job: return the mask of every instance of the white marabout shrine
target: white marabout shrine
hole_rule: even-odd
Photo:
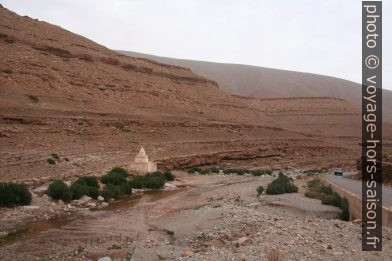
[[[142,147],[139,152],[135,157],[135,162],[131,164],[130,165],[130,169],[137,172],[138,173],[144,174],[152,172],[157,171],[157,164],[149,160],[143,147]]]

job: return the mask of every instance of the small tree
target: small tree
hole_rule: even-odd
[[[266,193],[270,195],[274,195],[288,193],[293,193],[298,192],[298,187],[295,186],[292,179],[280,172],[278,178],[275,179],[267,186]]]

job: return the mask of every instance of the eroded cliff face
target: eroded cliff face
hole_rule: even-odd
[[[85,38],[53,25],[26,17],[22,17],[4,8],[0,8],[0,143],[0,181],[66,177],[70,178],[79,175],[100,175],[115,165],[124,166],[132,161],[140,146],[144,146],[153,160],[161,162],[161,166],[180,168],[195,164],[197,158],[211,158],[218,157],[220,161],[235,151],[244,158],[264,160],[251,164],[271,164],[271,157],[265,157],[265,150],[278,151],[283,167],[313,165],[326,161],[331,164],[354,160],[359,150],[360,120],[359,111],[343,100],[331,98],[258,99],[233,96],[219,89],[215,82],[196,75],[186,68],[158,63],[147,59],[130,57],[116,53]],[[53,152],[61,157],[55,165],[51,165],[46,161]],[[190,164],[172,162],[182,157],[190,158]],[[201,159],[200,164],[208,164]]]

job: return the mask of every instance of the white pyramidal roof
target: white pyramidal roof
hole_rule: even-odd
[[[138,155],[139,156],[145,156],[146,154],[144,148],[142,147],[139,152]]]

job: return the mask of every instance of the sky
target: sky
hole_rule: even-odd
[[[304,0],[240,0],[84,0],[0,0],[3,6],[21,15],[26,15],[58,25],[68,30],[86,37],[111,49],[132,51],[168,57],[217,62],[243,64],[328,75],[361,83],[361,0],[330,0],[326,1]],[[383,1],[383,89],[392,89],[392,45],[392,1]]]

